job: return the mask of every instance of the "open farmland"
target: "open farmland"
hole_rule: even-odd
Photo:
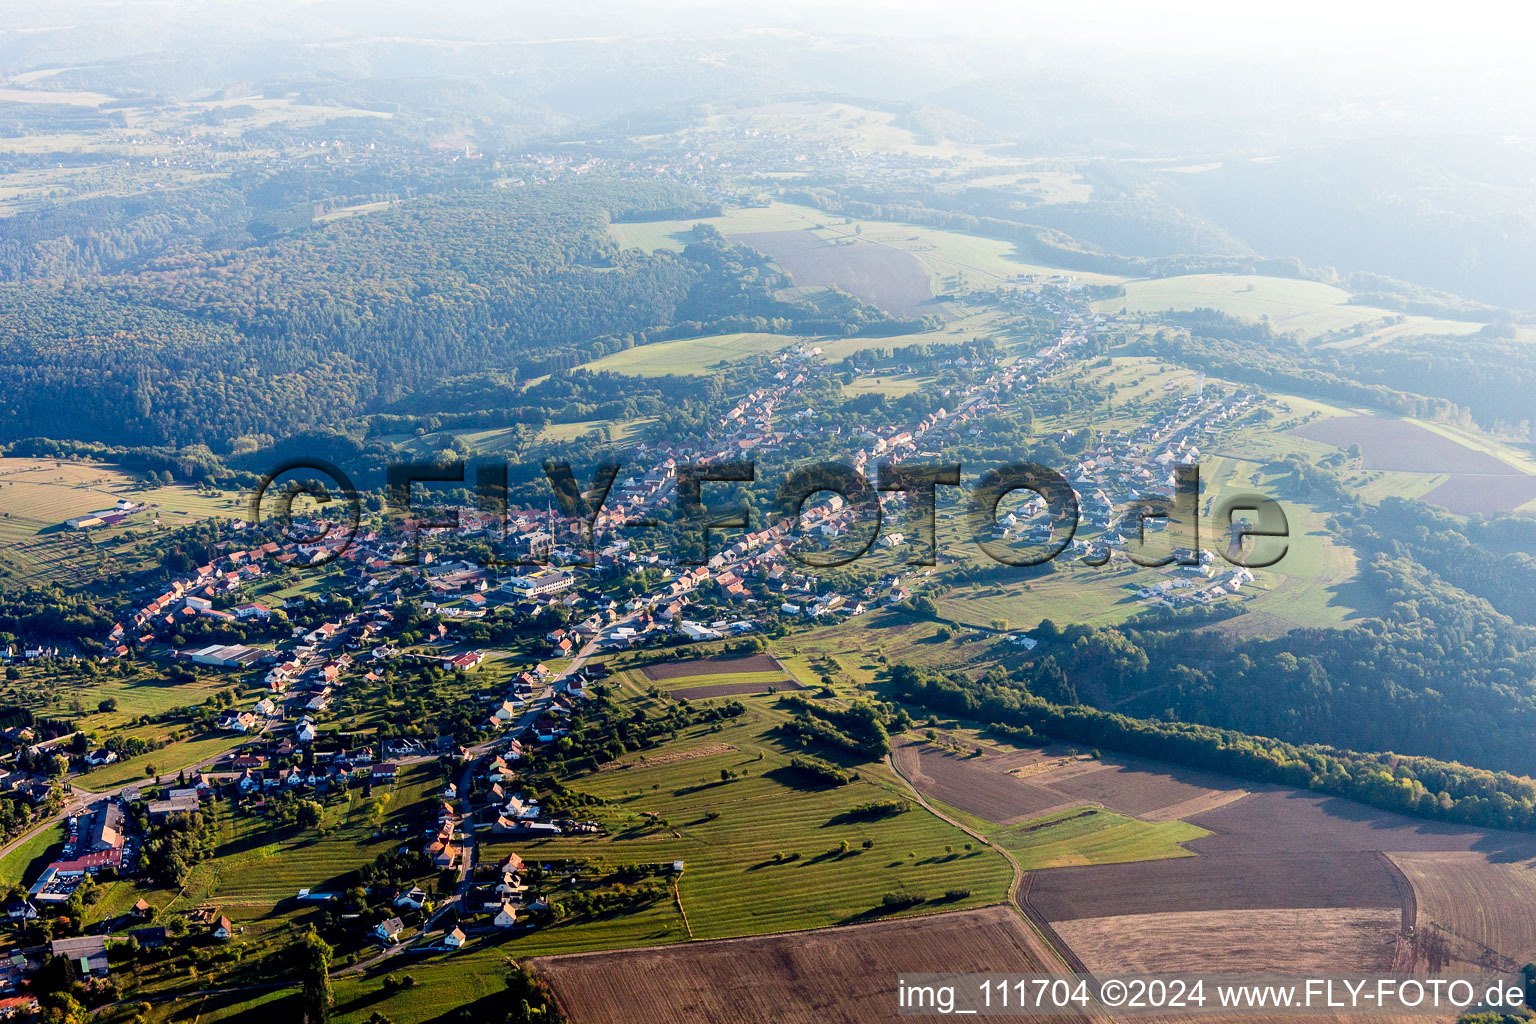
[[[982,758],[946,747],[909,740],[897,747],[898,766],[920,791],[958,809],[1004,825],[1028,821],[1048,811],[1093,803],[1127,815],[1167,820],[1178,816],[1164,811],[1189,807],[1207,808],[1244,795],[1247,791],[1223,777],[1110,753],[1096,759],[1061,748],[1023,749],[984,746]]]
[[[1393,486],[1391,493],[1416,493],[1424,500],[1458,514],[1492,514],[1512,510],[1536,500],[1536,477],[1512,462],[1496,456],[1492,451],[1466,444],[1444,433],[1406,420],[1364,415],[1350,415],[1317,420],[1292,429],[1292,435],[1343,449],[1359,444],[1366,471],[1394,474],[1437,475],[1418,487]]]
[[[233,495],[208,495],[183,486],[142,488],[136,477],[120,468],[101,463],[25,458],[0,458],[0,567],[23,583],[80,583],[115,562],[121,564],[133,560],[132,546],[120,540],[125,532],[167,529],[210,516],[239,516],[244,509]],[[128,518],[119,526],[79,532],[65,527],[63,521],[111,506],[121,498],[151,507]]]
[[[1116,863],[1193,856],[1182,844],[1209,834],[1204,829],[1179,821],[1149,822],[1093,807],[1084,807],[1065,811],[992,834],[993,841],[1014,853],[1021,867],[1026,870],[1075,865]]]
[[[552,985],[562,1008],[574,1024],[634,1024],[637,1007],[648,1007],[651,1018],[675,1024],[745,1024],[764,1020],[766,1007],[777,1024],[854,1024],[897,1019],[894,983],[902,973],[932,971],[941,963],[945,971],[968,972],[1056,973],[1061,967],[1019,917],[1008,908],[994,907],[983,910],[753,939],[707,942],[645,950],[533,959],[527,964]],[[1055,1018],[1064,1021],[1093,1019],[1076,1016]]]
[[[752,673],[783,672],[782,667],[774,657],[765,653],[739,657],[715,657],[678,661],[661,661],[643,666],[639,670],[646,678],[654,681],[667,680],[703,675],[718,675]]]
[[[1102,804],[1111,809],[1138,816],[1158,814],[1166,809],[1194,802],[1204,805],[1208,801],[1244,791],[1233,786],[1231,780],[1199,771],[1160,765],[1116,755],[1107,755],[1096,763],[1100,770],[1067,775],[1059,771],[1045,775],[1042,781],[1055,791],[1077,800]]]
[[[732,725],[696,725],[680,732],[677,738],[570,781],[571,790],[606,801],[591,812],[608,830],[602,835],[567,835],[526,843],[487,833],[481,838],[487,860],[514,849],[526,858],[602,859],[611,863],[686,863],[677,886],[690,937],[704,939],[869,921],[891,915],[882,898],[890,892],[920,897],[908,911],[964,909],[1004,900],[1011,873],[1004,858],[918,806],[895,813],[859,814],[855,809],[908,797],[908,790],[878,762],[856,766],[858,780],[830,788],[796,770],[788,763],[802,748],[775,727],[787,716],[773,707],[776,698],[746,698],[748,713]],[[545,942],[564,926],[535,934]]]
[[[678,220],[611,224],[609,231],[620,246],[681,251],[692,238],[695,224],[709,224],[726,236],[802,231],[825,242],[863,243],[882,246],[913,255],[928,275],[936,292],[992,287],[1022,279],[1052,280],[1056,283],[1116,284],[1125,280],[1120,276],[1040,264],[1015,244],[994,238],[900,222],[853,219],[789,203],[773,202],[765,206],[727,209],[720,217]]]
[[[1536,957],[1536,859],[1499,861],[1482,852],[1451,853],[1396,853],[1391,856],[1413,885],[1417,900],[1416,970],[1454,969],[1463,964],[1499,971],[1513,971]]]
[[[1329,852],[1270,854],[1259,851],[1242,856],[1203,857],[1198,839],[1188,845],[1196,856],[1145,862],[1058,868],[1031,873],[1025,895],[1031,908],[1053,922],[1087,917],[1208,910],[1293,908],[1304,907],[1402,908],[1402,894],[1383,855],[1372,852]]]
[[[1055,925],[1074,919],[1200,911],[1338,908],[1394,910],[1406,935],[1416,915],[1414,887],[1388,855],[1410,850],[1432,864],[1443,858],[1457,863],[1467,850],[1500,862],[1536,858],[1536,841],[1532,837],[1415,820],[1346,801],[1279,787],[1270,787],[1220,807],[1188,815],[1186,821],[1211,833],[1183,844],[1193,857],[1150,862],[1036,871],[1029,874],[1024,895],[1029,910]]]
[[[1438,505],[1454,513],[1463,515],[1480,514],[1491,515],[1520,508],[1536,500],[1536,476],[1499,475],[1477,476],[1467,475],[1454,475],[1422,496],[1424,501]]]
[[[1025,820],[1068,803],[1060,795],[1009,774],[1005,767],[994,763],[992,758],[978,759],[956,751],[907,739],[894,749],[893,756],[897,766],[919,791],[950,806],[985,819],[1003,824]]]
[[[915,257],[897,248],[856,241],[831,244],[806,231],[778,231],[735,235],[732,239],[761,251],[791,275],[798,286],[835,287],[893,313],[909,316],[942,313],[942,308],[932,303],[933,293],[929,276]]]
[[[1400,943],[1400,917],[1396,909],[1299,908],[1158,913],[1079,919],[1058,923],[1054,929],[1093,972],[1160,973],[1278,972],[1297,973],[1389,972],[1393,967]]]
[[[704,375],[725,363],[756,355],[768,355],[795,344],[799,339],[789,336],[765,333],[733,333],[657,342],[622,350],[585,364],[583,368],[596,372],[611,372],[640,377],[651,377],[671,375]]]
[[[1313,421],[1293,429],[1293,434],[1344,449],[1357,444],[1362,449],[1365,469],[1430,473],[1478,474],[1520,474],[1519,470],[1485,452],[1477,450],[1407,420],[1367,415],[1337,417]]]
[[[1152,313],[1210,308],[1231,316],[1252,320],[1267,317],[1276,331],[1314,338],[1330,333],[1374,340],[1407,332],[1429,334],[1470,334],[1480,329],[1483,324],[1403,314],[1393,310],[1349,303],[1349,292],[1319,282],[1256,275],[1200,274],[1126,282],[1126,296],[1094,303],[1100,312]]]
[[[670,697],[693,700],[774,692],[805,688],[773,656],[762,654],[743,657],[713,657],[674,662],[659,662],[646,665],[633,672],[630,676],[652,683],[665,683]]]
[[[674,696],[683,699],[706,699],[715,697],[736,696],[805,688],[792,678],[782,675],[770,675],[760,678],[755,674],[740,674],[721,677],[696,677],[689,680],[693,685],[672,690]]]

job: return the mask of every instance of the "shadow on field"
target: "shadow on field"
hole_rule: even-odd
[[[839,921],[839,925],[844,925],[876,921],[905,912],[932,901],[921,900],[911,904],[900,904],[889,906],[883,905],[872,907],[864,911],[849,915]]]
[[[373,989],[343,1003],[338,1002],[333,1011],[334,1015],[339,1016],[362,1011],[376,1004],[390,999],[395,993],[392,989],[385,988],[382,984],[377,988]]]
[[[764,773],[762,777],[771,779],[788,788],[805,792],[824,792],[838,787],[830,782],[824,782],[809,774],[792,766],[784,765]]]
[[[221,1020],[243,1024],[270,1024],[272,1020],[295,1021],[300,1020],[301,1012],[299,995],[295,993],[273,1001],[260,1004],[229,1016],[223,1016]],[[180,1005],[165,1019],[171,1022],[194,1022],[206,1014],[211,1015],[221,1009],[239,1004],[252,998],[253,992],[245,991],[213,995],[202,998],[190,998]]]
[[[468,1004],[451,1009],[437,1016],[428,1019],[425,1024],[483,1024],[487,1022],[505,1019],[508,1008],[505,994],[498,993],[487,996]]]

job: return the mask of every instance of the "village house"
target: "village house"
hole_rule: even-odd
[[[378,940],[386,944],[396,944],[404,928],[404,923],[399,917],[391,917],[379,923],[373,930],[372,935]]]

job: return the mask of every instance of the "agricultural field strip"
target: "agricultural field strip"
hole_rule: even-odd
[[[1438,969],[1444,959],[1485,969],[1512,970],[1536,958],[1536,859],[1503,860],[1482,851],[1432,853],[1396,852],[1389,855],[1412,885],[1417,900],[1416,943],[1420,966]]]
[[[1053,922],[1056,931],[1093,972],[1158,973],[1230,973],[1275,971],[1291,974],[1320,973],[1384,973],[1392,970],[1401,936],[1397,911],[1385,908],[1288,908],[1131,914]]]
[[[1198,809],[1241,798],[1248,791],[1229,780],[1205,773],[1162,768],[1147,760],[1118,757],[1099,759],[1034,750],[998,753],[995,747],[980,758],[907,738],[896,746],[894,756],[900,758],[903,773],[926,792],[963,811],[1006,826],[1026,822],[1068,807],[1094,805],[1148,821],[1167,821],[1179,816],[1168,812],[1186,804]]]
[[[637,670],[649,680],[670,680],[682,677],[706,676],[712,678],[723,677],[744,673],[789,673],[777,659],[767,654],[756,654],[750,656],[730,658],[703,658],[684,661],[664,661],[638,666]]]
[[[744,1024],[763,1020],[763,1009],[771,1006],[776,1024],[856,1024],[895,1016],[895,980],[905,972],[932,971],[936,963],[957,972],[1059,973],[1055,959],[1011,908],[1000,907],[823,930],[789,932],[765,937],[691,943],[687,945],[529,960],[529,966],[552,985],[562,1007],[575,1024],[633,1024],[635,1005],[663,1007],[669,1024]],[[1094,1020],[1093,1016],[1057,1018],[1066,1021]]]

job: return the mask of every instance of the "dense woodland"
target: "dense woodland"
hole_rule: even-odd
[[[1198,724],[1158,721],[1098,710],[1086,705],[1064,705],[1038,696],[1030,689],[1037,673],[1050,671],[1036,666],[1011,673],[993,672],[980,680],[897,664],[889,673],[893,696],[904,703],[986,721],[1008,739],[1028,741],[1045,738],[1107,748],[1224,773],[1235,777],[1295,786],[1342,796],[1385,809],[1469,824],[1536,831],[1536,784],[1530,778],[1486,771],[1432,758],[1362,753],[1320,745],[1299,744]]]
[[[102,201],[102,208],[20,218],[0,247],[0,408],[0,439],[36,437],[176,447],[195,442],[229,453],[371,412],[385,412],[466,374],[500,371],[510,394],[517,382],[634,345],[712,331],[759,330],[848,333],[871,327],[898,332],[909,325],[860,303],[840,300],[827,308],[776,301],[772,292],[787,283],[759,254],[714,235],[702,237],[680,255],[621,252],[607,236],[609,219],[710,211],[692,192],[650,180],[611,179],[505,189],[489,185],[419,196],[373,214],[276,230],[261,211],[290,208],[302,185],[265,182],[248,197],[208,188],[160,198],[153,213],[131,200]]]

